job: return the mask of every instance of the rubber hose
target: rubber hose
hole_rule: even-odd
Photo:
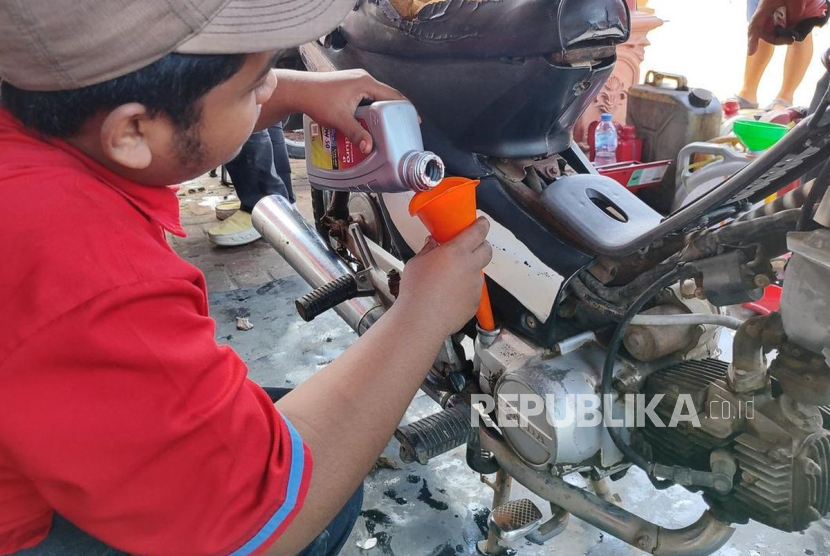
[[[622,345],[624,336],[632,320],[652,298],[665,288],[676,282],[690,277],[696,273],[696,269],[689,262],[678,266],[656,281],[635,300],[626,312],[610,340],[603,368],[601,387],[601,401],[603,405],[612,392],[615,358]],[[617,447],[632,463],[646,472],[656,488],[666,488],[674,484],[672,481],[665,481],[657,479],[653,476],[653,463],[647,460],[628,445],[622,437],[618,428],[610,426],[604,418],[603,424]],[[603,407],[603,416],[606,408]]]

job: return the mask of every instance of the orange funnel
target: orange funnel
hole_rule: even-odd
[[[438,186],[428,191],[416,193],[409,205],[410,214],[419,218],[436,241],[443,243],[450,240],[472,224],[476,218],[476,208],[475,187],[479,184],[478,180],[456,177],[449,177],[441,181]],[[495,324],[486,283],[483,286],[481,302],[476,315],[482,330],[495,330]]]

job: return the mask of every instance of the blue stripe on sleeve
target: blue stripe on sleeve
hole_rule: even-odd
[[[290,433],[291,445],[291,461],[285,501],[256,535],[241,547],[231,554],[231,556],[248,556],[268,540],[293,510],[297,504],[297,500],[304,472],[304,449],[301,437],[288,420],[282,417]]]

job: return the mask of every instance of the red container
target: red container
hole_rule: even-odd
[[[740,105],[738,101],[734,99],[728,99],[722,103],[722,108],[725,118],[729,118],[737,114],[740,109]]]
[[[600,174],[611,178],[632,191],[636,191],[659,185],[662,181],[665,174],[669,169],[672,162],[667,160],[647,163],[636,162],[626,162],[597,167],[597,169]]]
[[[636,138],[636,127],[632,125],[623,125],[619,136],[619,142],[616,154],[617,161],[622,162],[641,161],[643,146],[642,140]]]

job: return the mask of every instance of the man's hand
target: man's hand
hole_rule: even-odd
[[[787,26],[793,26],[798,22],[805,18],[806,9],[808,4],[808,0],[761,0],[757,9],[749,24],[748,33],[748,55],[752,55],[757,51],[759,39],[774,45],[785,44],[791,44],[794,39],[789,36],[775,34],[774,13],[780,8],[785,8]]]
[[[274,94],[263,107],[256,129],[262,129],[278,122],[291,113],[301,112],[308,115],[319,124],[336,129],[346,134],[364,155],[372,151],[372,137],[354,117],[355,110],[362,101],[399,100],[407,100],[400,92],[376,80],[363,70],[349,70],[330,72],[304,72],[289,70],[275,70],[278,82]]]
[[[482,292],[482,280],[481,271],[492,259],[492,249],[486,238],[490,223],[484,218],[479,218],[475,223],[452,240],[440,246],[430,238],[421,252],[407,263],[403,274],[400,295],[395,304],[406,306],[418,317],[440,326],[444,336],[457,332],[472,318],[478,307]]]

